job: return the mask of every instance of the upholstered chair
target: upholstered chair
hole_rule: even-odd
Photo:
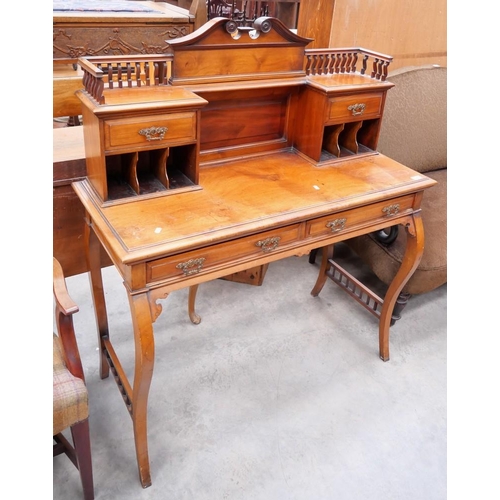
[[[85,500],[93,500],[94,494],[93,477],[88,416],[89,418],[88,394],[73,325],[73,314],[79,310],[69,295],[60,263],[54,257],[53,261],[54,277],[53,285],[55,308],[55,321],[57,332],[53,334],[53,457],[65,453],[79,471]],[[66,429],[70,430],[73,443],[62,434]]]

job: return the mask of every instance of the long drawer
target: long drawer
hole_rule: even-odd
[[[105,121],[104,126],[105,147],[106,153],[115,151],[149,149],[196,140],[196,112],[184,112],[153,116],[149,116],[130,119],[118,119]]]
[[[260,255],[276,251],[299,240],[299,223],[274,230],[250,236],[181,254],[149,262],[146,267],[147,279],[149,283],[170,278],[174,278],[202,273],[227,262],[237,263],[238,259],[245,260]]]
[[[361,227],[379,222],[387,221],[389,226],[391,218],[412,211],[414,199],[414,194],[394,199],[389,202],[383,202],[368,206],[350,210],[319,218],[308,221],[306,225],[306,237],[314,238],[331,234],[351,231]]]

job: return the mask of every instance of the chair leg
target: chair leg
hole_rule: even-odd
[[[312,249],[309,254],[309,258],[308,260],[310,264],[315,264],[316,258],[318,251],[318,249]]]
[[[78,465],[85,500],[94,500],[94,489],[92,465],[90,444],[89,423],[87,419],[72,426],[71,429]]]
[[[401,318],[401,314],[408,302],[412,295],[408,293],[401,292],[398,296],[394,307],[391,319],[391,327]]]

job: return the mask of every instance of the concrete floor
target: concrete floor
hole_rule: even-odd
[[[96,499],[227,500],[444,500],[447,496],[447,286],[411,299],[398,323],[391,329],[391,361],[384,363],[378,358],[378,321],[329,280],[318,298],[309,295],[319,269],[304,257],[293,257],[271,264],[261,288],[216,279],[199,287],[196,309],[203,319],[199,325],[191,325],[187,313],[187,290],[173,292],[163,303],[163,312],[156,322],[156,362],[149,400],[149,449],[153,486],[142,490],[138,476],[131,420],[113,379],[100,380],[94,318],[87,275],[68,278],[68,289],[80,308],[75,321],[90,397],[90,423]],[[132,379],[133,354],[128,303],[120,277],[112,267],[104,270],[111,337],[124,366]],[[77,470],[64,455],[53,459],[54,500],[83,499]],[[347,268],[356,261],[341,249]]]

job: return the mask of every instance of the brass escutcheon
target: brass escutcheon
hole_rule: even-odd
[[[141,135],[145,136],[148,141],[159,140],[163,140],[165,134],[168,129],[167,127],[157,127],[153,126],[148,128],[139,130],[138,133]]]
[[[342,230],[345,228],[346,218],[339,218],[341,219],[336,219],[332,221],[327,222],[326,227],[330,228],[332,232],[337,232]]]
[[[272,237],[256,242],[256,246],[261,247],[262,251],[267,253],[277,248],[280,240],[282,238],[278,237]]]
[[[386,215],[387,216],[392,216],[396,215],[399,211],[400,204],[393,204],[383,208],[382,210]]]
[[[177,264],[175,268],[182,269],[185,276],[188,276],[199,273],[203,266],[203,264],[206,259],[204,258],[199,258],[195,259],[191,259],[185,262]]]
[[[363,114],[365,110],[366,105],[363,103],[358,103],[348,106],[348,110],[350,110],[351,111],[353,116],[355,116]]]

